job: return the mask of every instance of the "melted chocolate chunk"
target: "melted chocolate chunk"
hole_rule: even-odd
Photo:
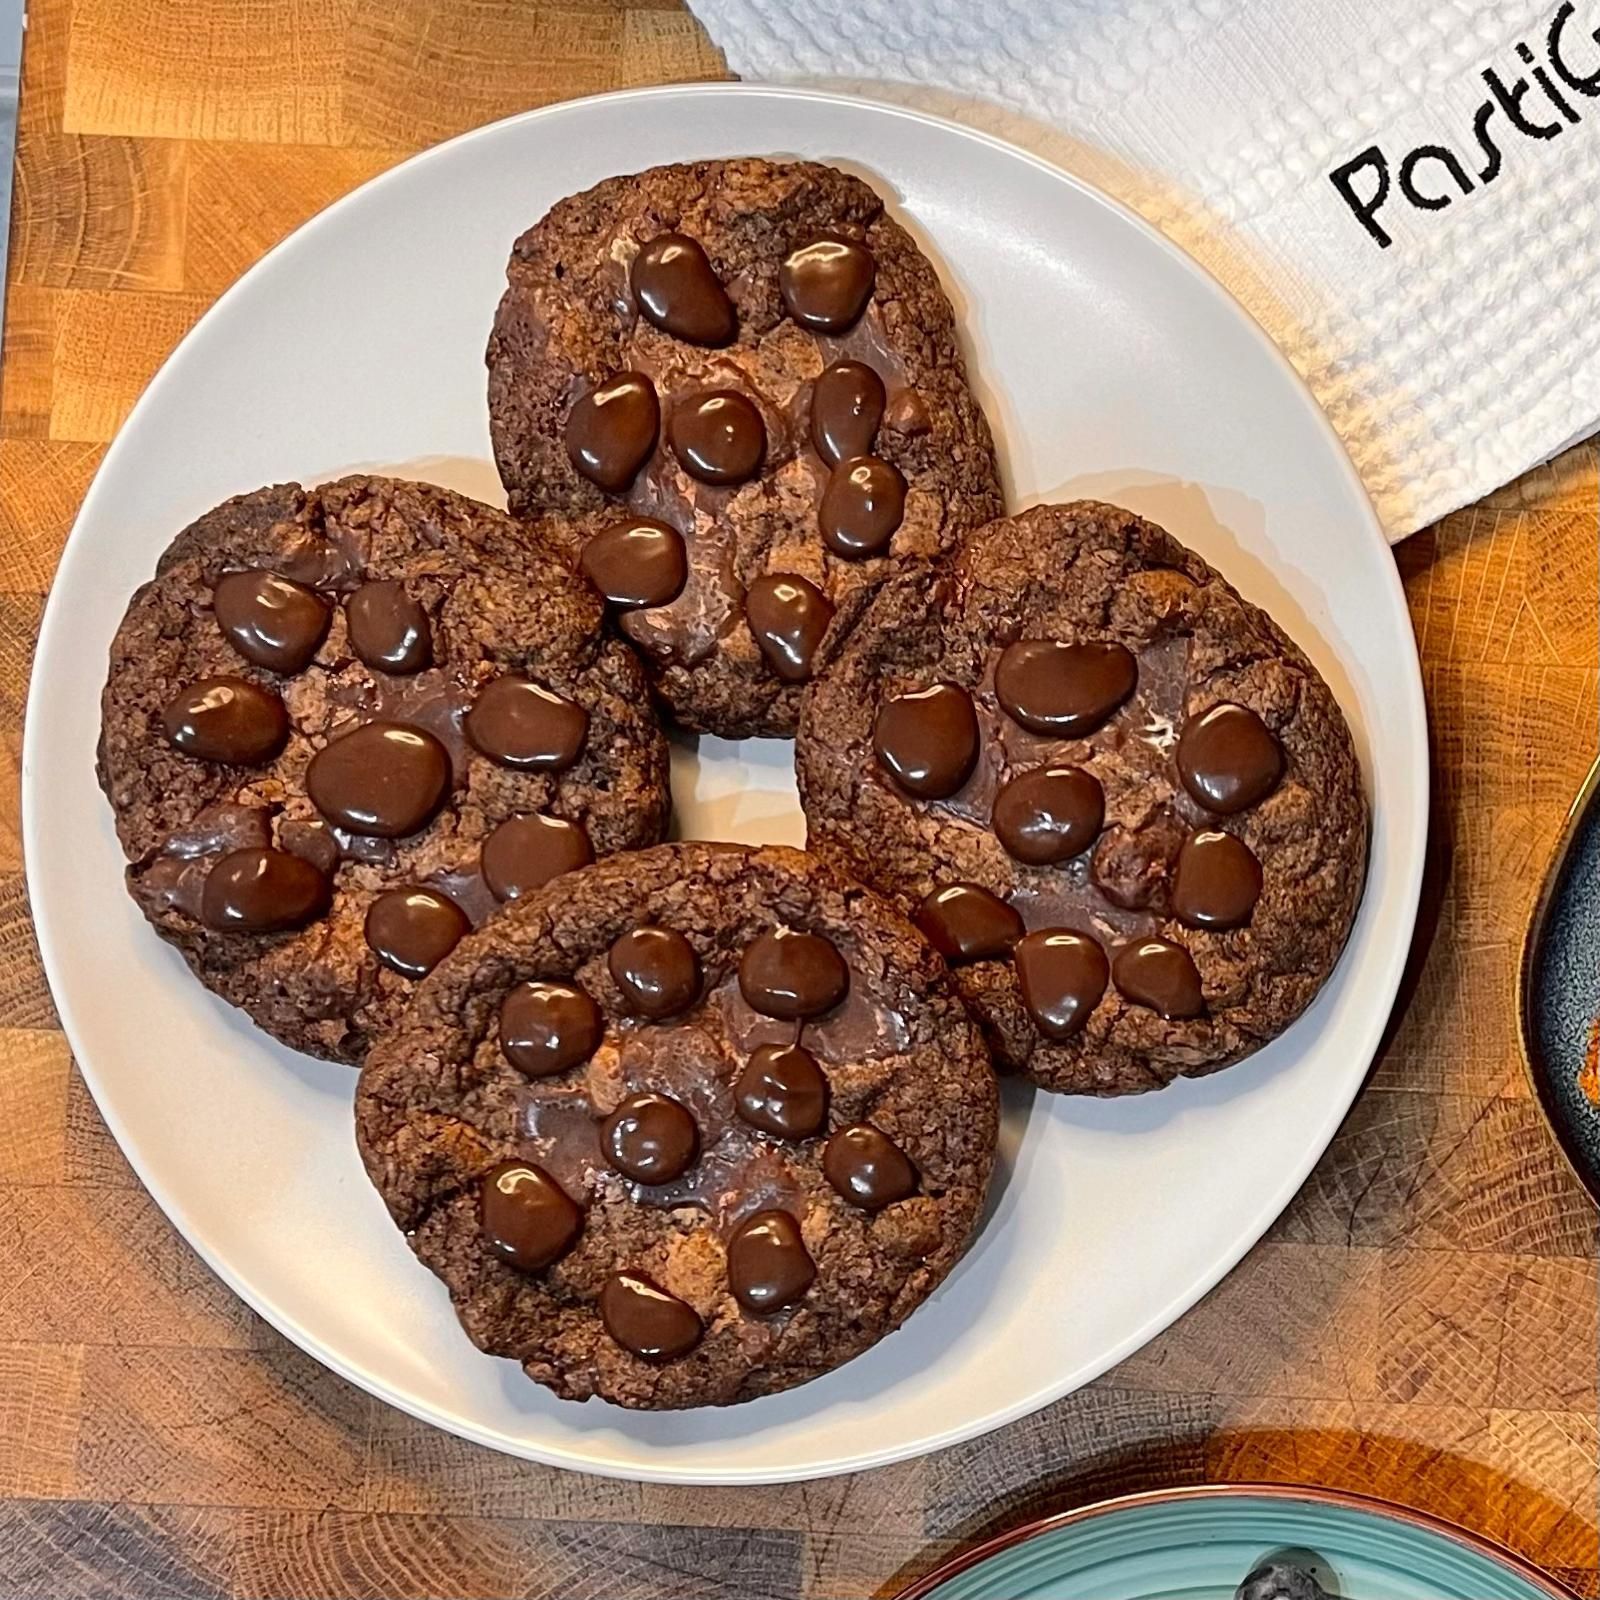
[[[1281,746],[1258,716],[1246,707],[1224,702],[1187,721],[1179,739],[1176,755],[1179,773],[1185,788],[1200,805],[1215,813],[1231,816],[1261,801],[1274,790],[1282,777],[1285,763]]]
[[[508,674],[491,681],[478,694],[465,719],[465,731],[473,746],[501,765],[518,770],[556,773],[567,770],[575,763],[585,744],[589,718],[586,709],[524,676]]]
[[[585,543],[579,561],[585,576],[611,605],[620,608],[649,608],[667,605],[681,593],[687,579],[688,565],[685,543],[678,531],[662,522],[638,516],[602,529]]]
[[[498,1257],[524,1273],[543,1271],[570,1250],[582,1230],[583,1212],[542,1167],[518,1160],[506,1160],[489,1170],[480,1187],[480,1235]]]
[[[248,847],[264,848],[272,843],[272,812],[259,806],[223,802],[202,807],[186,826],[181,826],[168,835],[159,852],[161,858],[189,861]],[[303,851],[284,845],[292,853],[304,855]]]
[[[712,485],[734,485],[749,479],[759,471],[766,449],[766,431],[759,409],[743,395],[733,390],[714,390],[681,402],[673,411],[669,432],[671,447],[682,468],[692,477]]]
[[[995,676],[996,698],[1015,721],[1034,733],[1062,738],[1083,738],[1107,721],[1132,695],[1137,684],[1137,660],[1124,646],[1112,643],[1063,643],[1055,640],[1027,639],[1008,646],[1000,657]]]
[[[218,580],[213,593],[214,616],[222,633],[238,653],[254,664],[282,674],[296,674],[309,665],[327,632],[332,611],[327,602],[312,589],[269,571],[247,570],[227,573]]]
[[[201,897],[201,921],[213,929],[258,934],[301,928],[324,914],[331,906],[332,890],[330,880],[302,857],[274,849],[237,849],[222,857],[206,876]]]
[[[660,405],[650,378],[639,372],[627,371],[613,375],[577,401],[570,411],[565,432],[568,456],[576,470],[606,492],[616,493],[627,489],[654,449],[660,428]]]
[[[1082,853],[1096,840],[1104,819],[1104,794],[1101,784],[1089,773],[1078,767],[1044,767],[1025,772],[1009,780],[995,796],[992,813],[993,830],[1011,857],[1031,866],[1057,865]]]
[[[164,735],[174,748],[198,759],[243,766],[257,766],[272,760],[283,748],[290,729],[283,701],[274,693],[246,680],[219,676],[187,686],[167,704],[162,715]]]
[[[390,889],[373,900],[363,923],[366,942],[382,963],[406,978],[419,979],[436,967],[470,929],[470,920],[457,904],[438,891],[420,887]]]
[[[767,1044],[756,1047],[734,1086],[735,1106],[742,1120],[776,1138],[799,1141],[818,1132],[825,1126],[829,1095],[827,1081],[814,1056],[800,1045]]]
[[[1007,956],[1025,931],[1023,919],[1014,908],[977,884],[957,883],[934,890],[919,904],[914,919],[917,926],[946,960],[953,965]]]
[[[407,593],[404,583],[398,580],[377,580],[360,585],[346,602],[348,636],[354,653],[368,668],[394,675],[412,675],[428,667],[433,659],[431,626],[424,606]]]
[[[332,741],[311,760],[306,773],[306,790],[319,811],[332,823],[353,833],[395,839],[416,833],[432,819],[450,790],[451,772],[450,756],[437,738],[420,729],[382,721],[367,723]]]
[[[1172,909],[1179,920],[1189,927],[1217,932],[1240,928],[1249,922],[1261,892],[1263,880],[1260,864],[1246,845],[1230,834],[1203,830],[1187,840],[1179,854],[1172,889]]]
[[[826,368],[813,385],[810,407],[810,435],[815,450],[830,468],[846,460],[870,455],[886,408],[886,392],[882,380],[872,368],[859,361],[843,360]]]
[[[818,513],[820,531],[827,547],[843,559],[862,560],[883,554],[904,517],[906,482],[896,468],[877,457],[863,456],[843,461],[830,476]]]
[[[818,588],[803,577],[773,573],[755,578],[746,590],[745,607],[746,621],[764,658],[780,678],[787,683],[805,682],[812,676],[815,658],[834,615],[834,606]]]
[[[700,1342],[704,1326],[693,1308],[639,1274],[623,1273],[611,1278],[602,1289],[599,1302],[602,1324],[615,1342],[646,1361],[663,1362],[683,1357]]]
[[[877,759],[903,791],[922,799],[946,798],[961,788],[973,770],[978,754],[978,724],[971,696],[964,689],[946,682],[895,696],[882,703],[874,722],[873,745]]]
[[[639,249],[630,272],[630,286],[644,316],[654,325],[680,339],[707,347],[730,343],[737,329],[733,305],[699,242],[678,232],[658,235]]]
[[[1080,1032],[1103,995],[1110,974],[1105,951],[1092,936],[1065,929],[1044,929],[1027,935],[1016,946],[1014,957],[1024,1005],[1039,1031],[1053,1040],[1066,1040]]]
[[[1199,974],[1189,953],[1183,947],[1158,937],[1129,942],[1120,949],[1112,964],[1113,982],[1126,999],[1174,1021],[1200,1016],[1206,1009]]]
[[[850,984],[850,971],[834,944],[823,936],[781,928],[759,936],[742,954],[738,972],[739,987],[746,1002],[761,1014],[783,1020],[811,1019],[830,1011],[844,999]]]
[[[740,1225],[729,1240],[727,1251],[728,1281],[734,1297],[749,1311],[760,1314],[777,1311],[800,1300],[815,1280],[816,1268],[806,1248],[799,1223],[787,1210],[767,1210],[754,1215]]]
[[[689,1110],[675,1098],[659,1093],[639,1093],[622,1100],[602,1126],[602,1148],[611,1165],[631,1179],[651,1186],[676,1180],[694,1164],[699,1152],[699,1130]]]
[[[536,981],[519,984],[508,993],[500,1009],[498,1032],[500,1048],[507,1061],[530,1078],[554,1076],[588,1061],[600,1044],[604,1031],[604,1020],[594,1000],[581,988],[570,983]]]
[[[700,978],[698,958],[686,938],[674,929],[652,926],[635,928],[619,937],[609,948],[607,966],[630,1011],[655,1021],[686,1011],[699,996]]]
[[[914,1167],[898,1146],[879,1130],[868,1124],[853,1124],[834,1133],[824,1148],[823,1169],[827,1181],[842,1198],[859,1208],[873,1213],[915,1192],[917,1180]]]
[[[785,308],[794,320],[811,331],[832,334],[845,332],[860,317],[871,295],[875,278],[875,258],[865,246],[843,238],[824,236],[793,251],[779,267],[779,289]]]
[[[500,901],[513,900],[545,884],[557,876],[593,861],[591,841],[581,825],[543,814],[524,814],[508,819],[493,830],[483,844],[479,861],[483,875],[493,895]]]

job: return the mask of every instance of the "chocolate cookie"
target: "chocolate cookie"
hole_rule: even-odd
[[[1350,930],[1366,867],[1367,810],[1350,735],[1331,692],[1302,652],[1200,558],[1153,524],[1110,505],[1085,502],[1036,508],[974,534],[940,582],[894,581],[881,591],[839,660],[807,694],[796,752],[810,848],[897,898],[945,954],[999,1061],[1052,1090],[1104,1094],[1136,1092],[1230,1065],[1277,1036],[1307,1005],[1330,974]]]
[[[420,987],[405,1020],[370,1052],[357,1095],[358,1142],[370,1176],[421,1260],[446,1283],[466,1331],[483,1350],[513,1359],[560,1395],[652,1409],[731,1403],[799,1384],[846,1362],[898,1326],[940,1282],[966,1247],[985,1193],[997,1131],[996,1091],[986,1052],[937,955],[893,908],[800,851],[684,843],[602,861],[524,900],[460,945]]]
[[[375,1031],[392,1023],[420,978],[491,908],[596,855],[652,843],[662,837],[668,813],[666,750],[636,658],[602,631],[600,603],[557,547],[504,515],[465,497],[422,484],[357,476],[310,490],[286,484],[233,498],[186,528],[133,599],[112,645],[99,752],[99,779],[114,808],[133,898],[206,984],[287,1044],[313,1054],[358,1063]]]
[[[865,182],[824,165],[747,159],[669,166],[606,181],[561,202],[516,242],[488,350],[490,417],[496,455],[514,512],[550,508],[587,515],[570,527],[587,573],[608,600],[616,626],[642,651],[662,699],[685,727],[730,736],[794,733],[802,684],[835,652],[872,592],[897,567],[938,555],[1003,509],[988,426],[968,385],[950,306],[931,265]]]

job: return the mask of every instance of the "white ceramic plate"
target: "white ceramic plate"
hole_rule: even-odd
[[[1426,817],[1426,733],[1415,647],[1394,566],[1364,493],[1326,422],[1287,364],[1234,302],[1147,226],[1073,179],[1001,143],[903,110],[806,92],[723,86],[643,91],[556,106],[474,132],[396,168],[328,210],[264,259],[191,332],[135,408],[87,496],[52,593],[32,683],[24,767],[28,868],[39,939],[64,1026],[104,1116],[156,1200],[210,1265],[273,1324],[336,1371],[418,1416],[499,1449],[601,1473],[701,1483],[794,1479],[872,1466],[977,1435],[1083,1384],[1152,1337],[1220,1279],[1276,1216],[1325,1147],[1362,1081],[1393,999],[1414,920]],[[966,1260],[906,1328],[845,1368],[797,1391],[719,1412],[635,1416],[599,1402],[564,1404],[468,1345],[437,1282],[415,1262],[366,1182],[352,1145],[349,1070],[289,1054],[197,986],[116,888],[123,863],[92,770],[105,650],[129,596],[180,526],[221,498],[268,482],[370,469],[419,476],[499,501],[485,421],[483,351],[511,239],[560,195],[656,162],[754,152],[822,157],[870,176],[936,261],[958,310],[1017,505],[1091,492],[1159,519],[1280,619],[1327,675],[1354,726],[1377,815],[1369,886],[1352,942],[1331,985],[1304,1019],[1261,1055],[1222,1076],[1133,1101],[1100,1103],[1011,1094],[992,1212]],[[801,841],[786,745],[707,743],[678,753],[674,791],[685,835]]]

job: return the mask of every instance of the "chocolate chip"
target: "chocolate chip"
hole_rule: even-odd
[[[636,255],[630,273],[630,284],[643,314],[651,323],[678,338],[705,346],[721,346],[731,341],[737,329],[733,305],[699,242],[680,233],[665,233],[647,242]]]
[[[1107,829],[1099,838],[1090,861],[1090,878],[1096,888],[1112,903],[1124,909],[1139,910],[1163,904],[1172,868],[1186,836],[1184,825],[1168,810],[1163,807],[1135,830],[1118,824]]]
[[[782,263],[779,273],[780,296],[792,319],[814,332],[843,333],[860,317],[873,291],[876,267],[872,253],[862,244],[834,236],[823,236],[793,251]]]
[[[1066,1040],[1080,1032],[1103,995],[1110,974],[1104,950],[1092,936],[1065,929],[1045,929],[1028,934],[1016,946],[1014,956],[1023,1003],[1039,1032],[1056,1041]]]
[[[612,1166],[631,1179],[651,1186],[675,1180],[692,1166],[699,1152],[699,1129],[687,1108],[673,1097],[657,1093],[639,1093],[622,1100],[602,1126],[602,1148]]]
[[[592,845],[582,825],[542,814],[524,814],[508,819],[493,830],[483,844],[480,857],[481,871],[492,893],[501,901],[513,900],[536,889],[565,872],[581,867],[593,860]]]
[[[339,864],[341,852],[338,840],[325,820],[319,817],[281,818],[278,829],[278,846],[305,859],[325,874],[331,875]]]
[[[656,1021],[686,1011],[698,998],[700,983],[699,963],[693,948],[681,933],[669,928],[646,926],[625,932],[611,945],[607,959],[608,969],[630,1011]]]
[[[824,1148],[823,1169],[827,1181],[842,1198],[860,1209],[874,1212],[915,1192],[917,1179],[914,1167],[897,1145],[871,1124],[855,1124],[836,1131]]]
[[[714,390],[685,400],[673,410],[669,432],[671,447],[682,468],[691,476],[711,485],[733,485],[749,479],[760,469],[766,448],[766,431],[759,409],[743,395],[733,390]]]
[[[735,1107],[743,1120],[773,1137],[799,1141],[818,1132],[825,1125],[829,1095],[827,1081],[814,1056],[800,1045],[767,1044],[755,1048],[734,1086]]]
[[[787,683],[805,682],[812,676],[815,658],[834,615],[834,606],[818,588],[803,577],[771,573],[755,578],[746,589],[745,617],[762,655],[780,679]]]
[[[1096,841],[1104,819],[1104,794],[1101,784],[1089,773],[1078,767],[1044,767],[1025,772],[1009,780],[996,795],[992,810],[993,830],[1011,857],[1031,866],[1057,865],[1080,854]]]
[[[661,1363],[682,1357],[699,1344],[704,1327],[692,1307],[639,1274],[623,1273],[610,1278],[602,1289],[599,1300],[602,1323],[613,1341],[645,1360]]]
[[[434,816],[450,790],[451,766],[448,753],[437,738],[423,730],[392,722],[374,721],[333,740],[311,760],[306,772],[306,790],[319,811],[333,824],[354,833],[397,839],[417,832]]]
[[[834,467],[844,460],[870,455],[885,410],[886,392],[881,378],[872,368],[859,361],[845,360],[828,366],[813,383],[810,406],[810,436],[817,453],[828,466]]]
[[[364,923],[365,941],[385,966],[408,978],[419,979],[436,967],[470,929],[469,919],[456,903],[436,890],[416,886],[386,891],[371,902]]]
[[[1276,787],[1285,771],[1282,748],[1256,713],[1240,705],[1224,702],[1185,722],[1177,747],[1176,762],[1184,787],[1199,804],[1216,813],[1232,816],[1266,798]]]
[[[957,883],[934,890],[921,902],[914,917],[917,926],[946,960],[953,965],[1007,956],[1024,933],[1023,919],[1013,907],[975,883]]]
[[[217,581],[213,594],[214,614],[222,634],[239,653],[252,663],[282,674],[297,674],[309,664],[326,635],[331,615],[330,605],[311,588],[269,571],[249,570],[226,573]]]
[[[473,746],[503,766],[519,770],[556,773],[567,770],[576,762],[585,742],[589,719],[587,710],[529,678],[508,673],[490,682],[479,692],[465,719],[465,731]]]
[[[1249,922],[1262,889],[1262,870],[1255,856],[1243,842],[1228,833],[1202,830],[1188,839],[1179,854],[1172,889],[1172,911],[1188,927],[1216,932],[1240,928]]]
[[[903,389],[890,402],[885,412],[882,425],[886,432],[904,438],[918,437],[930,431],[932,422],[926,403],[918,392],[912,389]]]
[[[583,1224],[583,1212],[542,1167],[518,1160],[506,1160],[487,1172],[480,1187],[480,1235],[493,1253],[522,1272],[535,1273],[544,1270],[569,1251],[578,1238]]]
[[[656,392],[648,376],[628,370],[611,376],[573,404],[565,430],[567,452],[575,469],[602,489],[614,493],[626,490],[654,450],[660,427],[660,408]]]
[[[1137,683],[1137,662],[1127,648],[1115,643],[1063,643],[1055,640],[1027,639],[1008,646],[999,659],[995,680],[997,698],[1014,720],[1034,733],[1063,738],[1082,738],[1103,724],[1132,696]]]
[[[959,790],[971,774],[978,755],[978,725],[973,703],[967,691],[949,683],[941,683],[895,696],[883,702],[874,721],[873,744],[877,759],[903,791],[923,799],[945,798]]]
[[[764,1015],[784,1020],[795,1020],[821,1016],[844,1000],[850,985],[850,970],[832,942],[819,935],[782,928],[760,935],[742,954],[738,972],[739,988],[748,1005]]]
[[[1165,1018],[1179,1020],[1197,1017],[1205,1011],[1204,1000],[1199,974],[1189,953],[1181,946],[1159,937],[1131,941],[1119,950],[1112,964],[1112,976],[1118,990],[1131,1002],[1157,1012]]]
[[[786,1210],[769,1210],[755,1214],[738,1227],[728,1242],[727,1255],[729,1285],[735,1298],[749,1311],[764,1315],[800,1301],[815,1279],[816,1267],[805,1247],[799,1222]]]
[[[430,665],[433,659],[431,626],[425,608],[409,594],[400,580],[377,580],[360,585],[346,602],[348,636],[355,655],[369,668],[394,675],[413,675]]]
[[[665,606],[678,596],[687,581],[688,563],[684,539],[674,528],[651,518],[636,517],[611,525],[592,536],[581,549],[580,564],[586,577],[610,604],[619,608],[641,608]]]
[[[904,517],[906,482],[896,468],[877,457],[861,456],[843,461],[831,474],[818,510],[819,525],[825,545],[837,555],[850,560],[866,559],[883,554]]]
[[[222,857],[206,876],[201,896],[201,919],[206,926],[223,931],[250,933],[278,932],[302,927],[326,913],[332,901],[331,881],[303,858],[278,849],[238,849]]]
[[[498,1038],[502,1053],[515,1068],[533,1079],[556,1075],[588,1061],[600,1044],[605,1025],[598,1007],[584,990],[573,984],[537,981],[518,984],[505,997],[499,1013]]]
[[[162,720],[165,737],[174,748],[198,759],[243,766],[257,766],[272,760],[283,748],[289,733],[288,715],[279,696],[247,680],[219,676],[183,688],[163,709]]]

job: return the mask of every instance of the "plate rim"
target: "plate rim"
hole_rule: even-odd
[[[936,1600],[936,1589],[1004,1551],[1069,1526],[1155,1505],[1210,1500],[1276,1499],[1353,1510],[1435,1533],[1511,1571],[1553,1600],[1576,1600],[1574,1592],[1515,1551],[1485,1535],[1422,1508],[1352,1490],[1296,1483],[1244,1482],[1221,1484],[1193,1484],[1129,1493],[1032,1520],[1000,1532],[957,1554],[895,1594],[894,1600]]]
[[[1020,146],[954,119],[873,98],[802,86],[749,82],[715,82],[643,86],[557,101],[468,129],[389,167],[315,213],[268,250],[211,304],[153,374],[105,452],[61,551],[40,625],[26,703],[21,777],[24,866],[36,939],[61,1027],[100,1115],[153,1202],[214,1275],[279,1333],[346,1381],[424,1422],[491,1449],[557,1467],[631,1481],[723,1485],[811,1481],[929,1455],[1010,1424],[1091,1382],[1169,1327],[1229,1274],[1271,1226],[1320,1160],[1364,1085],[1399,991],[1419,908],[1430,806],[1431,755],[1424,742],[1412,754],[1416,772],[1407,822],[1419,842],[1411,862],[1396,867],[1397,910],[1407,932],[1406,944],[1393,950],[1360,1020],[1359,1042],[1350,1052],[1365,1061],[1363,1076],[1330,1108],[1327,1123],[1270,1194],[1259,1229],[1248,1230],[1189,1291],[1174,1298],[1086,1369],[985,1416],[927,1435],[912,1445],[890,1445],[799,1467],[678,1465],[669,1446],[644,1462],[596,1461],[579,1451],[510,1437],[459,1415],[445,1416],[330,1348],[208,1246],[202,1228],[185,1226],[189,1210],[152,1177],[130,1147],[123,1123],[100,1094],[99,1071],[81,1051],[73,1006],[61,1000],[56,980],[71,933],[67,920],[35,888],[47,804],[36,791],[38,743],[48,696],[38,662],[57,651],[69,621],[57,598],[67,563],[83,559],[79,531],[128,449],[131,426],[153,397],[174,381],[186,349],[284,251],[369,191],[461,144],[492,138],[509,126],[556,119],[577,109],[658,99],[781,99],[869,113],[933,128],[1020,161],[1077,192],[1156,248],[1248,330],[1262,354],[1301,396],[1357,506],[1364,535],[1384,556],[1382,588],[1403,623],[1410,646],[1405,682],[1397,686],[1408,717],[1427,728],[1420,660],[1403,586],[1374,505],[1342,441],[1307,384],[1258,322],[1222,283],[1145,218],[1083,178]]]

